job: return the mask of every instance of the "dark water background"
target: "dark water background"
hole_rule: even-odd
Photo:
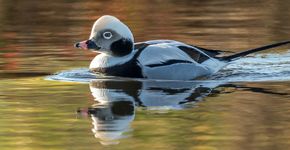
[[[143,81],[112,79],[101,79],[83,83],[45,80],[47,76],[61,71],[87,67],[95,54],[88,51],[83,51],[73,48],[74,43],[88,38],[91,26],[96,19],[105,14],[115,15],[127,24],[133,32],[136,41],[159,39],[172,39],[214,49],[223,49],[235,52],[278,41],[290,39],[290,2],[286,0],[258,0],[232,1],[228,0],[212,1],[184,1],[162,0],[119,1],[115,0],[98,1],[92,0],[85,1],[75,0],[0,0],[0,150],[19,149],[23,150],[38,149],[187,149],[208,150],[221,149],[226,150],[243,149],[290,149],[290,63],[289,46],[274,49],[239,61],[225,69],[222,74],[211,81],[183,82]],[[83,68],[81,72],[87,71]]]

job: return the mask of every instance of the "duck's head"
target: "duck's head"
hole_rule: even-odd
[[[134,47],[134,38],[131,31],[130,30],[127,26],[118,19],[115,17],[107,15],[100,17],[93,25],[89,40],[82,41],[75,44],[75,47],[85,49],[89,49],[93,51],[104,53],[111,55],[121,57],[119,56],[124,56],[129,54],[133,51]]]

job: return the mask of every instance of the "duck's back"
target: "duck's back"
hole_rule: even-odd
[[[214,65],[219,62],[219,61],[211,57],[205,53],[198,49],[189,45],[180,42],[168,40],[156,40],[152,41],[143,42],[147,44],[146,47],[140,48],[138,51],[139,55],[137,59],[142,70],[143,75],[148,78],[155,79],[185,80],[189,80],[204,76],[210,75],[215,72]],[[209,64],[214,66],[208,66]],[[141,44],[140,42],[136,44]]]

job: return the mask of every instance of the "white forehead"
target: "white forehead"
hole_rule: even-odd
[[[118,19],[116,17],[108,15],[106,15],[101,17],[96,21],[95,21],[94,25],[93,25],[91,33],[90,38],[97,32],[104,29],[110,29],[115,31],[122,36],[126,38],[132,39],[134,41],[132,33],[128,27]]]

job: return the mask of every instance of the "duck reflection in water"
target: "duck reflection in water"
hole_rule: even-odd
[[[128,137],[130,133],[130,123],[134,120],[136,107],[142,107],[148,109],[162,110],[173,109],[180,109],[185,108],[188,103],[193,103],[200,100],[204,97],[214,93],[220,92],[213,89],[222,83],[214,82],[176,82],[172,81],[168,82],[154,81],[144,81],[142,82],[138,81],[104,80],[92,80],[90,83],[90,89],[95,101],[95,104],[88,108],[78,110],[78,112],[89,114],[92,120],[93,127],[92,132],[94,133],[95,137],[99,139],[101,144],[106,145],[118,144],[120,139]]]
[[[249,91],[259,93],[281,95],[290,95],[287,93],[280,93],[271,91],[271,89],[266,89],[258,87],[250,87],[222,82],[214,82],[202,81],[198,82],[194,81],[189,82],[173,81],[135,81],[102,79],[104,80],[92,80],[90,83],[90,90],[94,98],[95,104],[88,108],[78,110],[79,113],[91,115],[93,127],[92,132],[94,133],[95,137],[99,139],[101,144],[106,145],[118,144],[121,139],[129,136],[131,130],[130,125],[135,117],[135,111],[136,107],[140,107],[148,109],[161,110],[191,108],[195,102],[201,101],[205,96],[216,96],[220,94],[232,93],[238,90]]]
[[[88,109],[88,114],[90,114],[92,121],[93,126],[92,131],[94,134],[96,138],[100,139],[101,144],[106,145],[118,144],[120,142],[117,140],[127,137],[127,136],[123,134],[127,132],[130,130],[130,124],[134,119],[134,104],[130,101],[116,101],[112,102],[104,103],[99,103]]]

